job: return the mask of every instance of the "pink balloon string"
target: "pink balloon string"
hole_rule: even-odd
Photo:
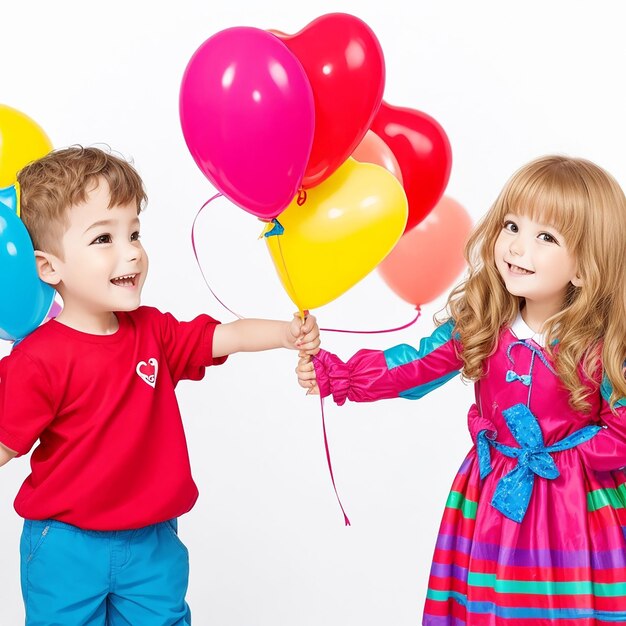
[[[417,312],[414,318],[405,324],[394,328],[371,330],[334,329],[332,328],[320,328],[321,331],[330,332],[337,332],[351,334],[377,334],[395,332],[408,328],[417,322],[421,315],[421,309],[419,305],[415,307],[416,312]]]
[[[206,277],[199,259],[195,242],[195,229],[196,223],[200,215],[207,205],[222,195],[221,193],[217,193],[204,203],[198,211],[192,223],[191,238],[192,247],[196,261],[204,281],[213,297],[227,310],[236,317],[240,319],[246,319],[228,307],[216,294],[209,283]]]
[[[235,312],[222,301],[214,291],[209,283],[203,270],[199,258],[195,241],[195,228],[197,220],[204,209],[214,200],[223,194],[217,193],[203,204],[197,213],[192,223],[191,236],[191,241],[194,254],[196,261],[204,281],[212,295],[220,304],[224,308],[236,317],[240,319],[245,319],[243,316]],[[337,489],[332,464],[325,421],[324,402],[320,396],[320,404],[325,452],[333,489],[344,518],[344,522],[345,526],[352,526],[346,513]],[[321,328],[320,330],[328,332],[338,332],[356,334],[373,334],[394,332],[405,329],[416,323],[421,314],[420,306],[416,306],[417,314],[412,320],[401,326],[387,329],[369,330],[357,330],[343,329]],[[282,256],[282,250],[279,245],[280,254],[284,265],[287,276],[289,277],[284,259]]]
[[[327,462],[332,483],[335,494],[343,515],[345,527],[351,525],[342,503],[337,489],[333,471],[328,442],[325,420],[324,403],[323,398],[320,397],[320,405],[322,421],[322,425]],[[401,326],[393,328],[373,330],[361,330],[341,329],[321,328],[319,329],[328,332],[336,332],[356,334],[376,334],[400,331],[409,327],[416,323],[421,314],[421,309],[419,305],[415,307],[417,312],[414,318],[407,323]]]
[[[324,399],[320,394],[320,404],[322,420],[322,425],[325,449],[327,461],[333,487],[335,494],[343,515],[345,526],[351,526],[350,521],[345,511],[338,492],[335,481],[330,454],[325,421],[324,404]]]

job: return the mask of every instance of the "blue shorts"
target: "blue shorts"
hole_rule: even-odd
[[[20,546],[22,591],[26,610],[26,626],[158,626],[185,626],[191,624],[191,615],[185,600],[188,585],[189,563],[187,550],[178,537],[176,519],[135,530],[115,531],[88,531],[55,520],[35,521],[25,520]]]

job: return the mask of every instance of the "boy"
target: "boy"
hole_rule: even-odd
[[[188,577],[188,554],[176,533],[176,518],[193,508],[198,492],[192,478],[183,428],[174,388],[181,379],[201,380],[207,366],[222,364],[230,353],[286,347],[314,354],[319,347],[319,332],[314,317],[290,322],[245,319],[222,325],[205,314],[187,323],[139,303],[149,263],[140,240],[138,215],[146,199],[141,178],[129,163],[99,149],[75,147],[53,152],[23,169],[18,176],[21,189],[21,215],[33,241],[39,277],[57,289],[65,304],[59,316],[26,336],[0,364],[0,465],[29,451],[39,439],[31,459],[32,470],[15,499],[15,509],[25,520],[20,549],[26,624],[172,626],[192,623],[185,599]]]

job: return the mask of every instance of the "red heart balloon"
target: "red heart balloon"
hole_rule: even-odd
[[[351,154],[364,137],[381,104],[384,87],[385,69],[381,46],[371,29],[361,20],[349,14],[333,13],[318,17],[295,35],[286,35],[277,31],[270,31],[283,41],[301,63],[310,82],[313,91],[315,111],[315,129],[312,149],[302,182],[302,187],[309,188],[317,185],[333,173]]]
[[[451,147],[446,133],[438,122],[423,112],[411,109],[392,106],[383,101],[371,127],[374,132],[381,137],[391,149],[399,164],[409,207],[409,214],[405,232],[409,231],[422,220],[432,210],[443,195],[449,179],[452,162]]]

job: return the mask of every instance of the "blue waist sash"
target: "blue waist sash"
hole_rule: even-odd
[[[545,446],[542,433],[536,418],[525,404],[520,403],[502,411],[503,415],[510,430],[520,447],[507,446],[489,438],[486,430],[481,431],[477,438],[477,452],[481,479],[486,477],[492,470],[490,455],[491,447],[508,457],[518,459],[517,466],[498,481],[491,504],[505,516],[517,522],[521,522],[527,510],[532,492],[535,475],[547,479],[554,479],[560,475],[551,453],[573,448],[591,439],[601,430],[601,426],[593,425],[586,426],[550,446]]]

